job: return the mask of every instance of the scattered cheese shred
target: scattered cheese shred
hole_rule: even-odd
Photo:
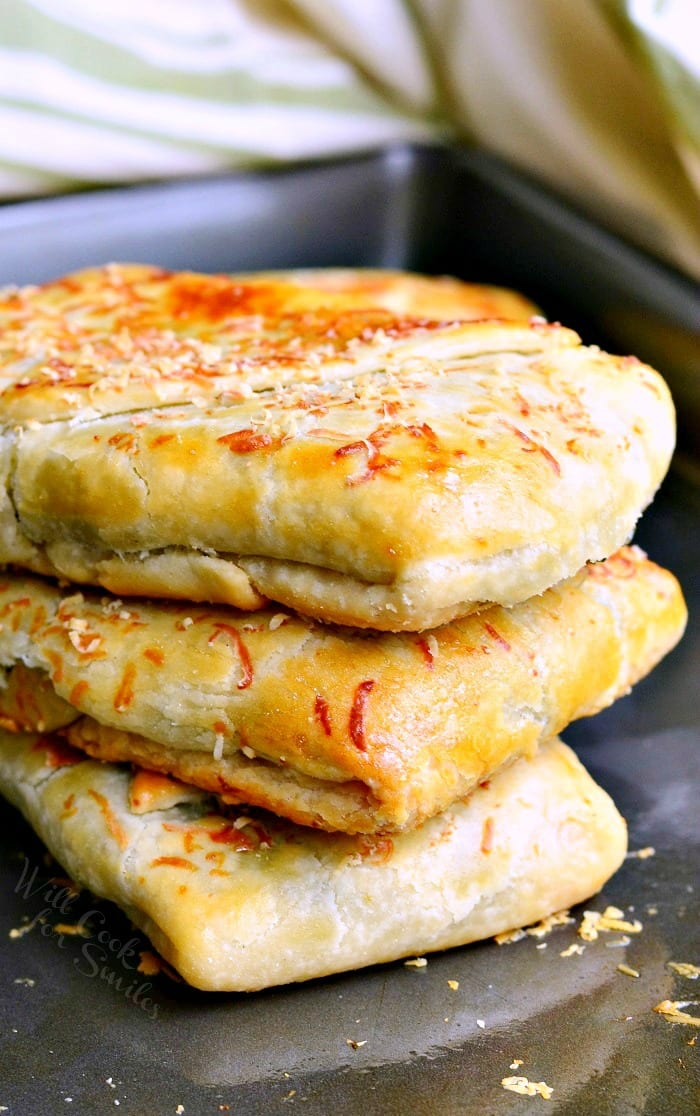
[[[559,953],[561,957],[569,957],[573,955],[582,955],[585,949],[585,945],[575,942]]]
[[[605,943],[606,948],[619,948],[627,946],[630,943],[631,939],[628,935],[622,935],[621,937]]]
[[[403,964],[407,967],[420,968],[426,968],[428,963],[426,957],[417,957],[417,958],[405,960]]]
[[[700,1017],[693,1016],[680,1009],[688,1006],[688,1001],[677,1001],[663,1000],[651,1009],[656,1013],[660,1014],[670,1022],[696,1026],[700,1026]]]
[[[57,933],[69,936],[91,937],[91,932],[89,928],[82,924],[69,924],[60,922],[53,925],[52,929]]]
[[[504,1089],[517,1093],[521,1095],[533,1097],[538,1095],[546,1100],[550,1100],[554,1089],[542,1081],[538,1082],[532,1082],[523,1076],[513,1076],[502,1079],[501,1084]]]
[[[700,967],[690,963],[672,962],[668,962],[668,967],[680,975],[689,979],[697,980],[700,975]]]
[[[624,912],[618,908],[609,905],[602,913],[594,911],[584,911],[583,917],[577,931],[580,937],[589,942],[597,940],[601,932],[617,931],[635,934],[641,932],[643,928],[642,924],[638,919],[631,922],[624,919]]]
[[[641,974],[637,970],[623,963],[617,966],[617,970],[621,973],[630,977],[635,978],[639,978]]]
[[[514,1059],[512,1063],[510,1064],[509,1069],[516,1069],[520,1067],[520,1066],[524,1064],[524,1059]]]
[[[447,983],[450,989],[454,991],[458,990],[459,986],[459,981],[455,980],[448,980]]]
[[[362,1047],[366,1044],[367,1040],[362,1040],[346,1039],[346,1044],[352,1048],[352,1049],[356,1050]]]
[[[631,851],[627,853],[627,859],[635,858],[643,860],[654,856],[656,851],[654,847],[648,846],[635,851]]]

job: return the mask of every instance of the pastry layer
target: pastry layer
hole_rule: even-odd
[[[0,588],[0,662],[9,673],[8,689],[0,694],[0,713],[7,728],[48,730],[75,721],[66,731],[71,742],[106,760],[128,760],[174,775],[237,801],[247,801],[310,825],[354,833],[407,828],[442,810],[516,756],[528,754],[574,719],[606,707],[649,671],[681,636],[686,616],[681,592],[673,576],[647,560],[637,548],[627,548],[605,562],[589,567],[576,579],[508,610],[497,606],[422,636],[368,633],[334,628],[268,609],[245,615],[226,609],[107,599],[66,592],[36,578],[7,574]],[[43,700],[49,678],[52,705]]]
[[[136,815],[129,806],[130,773],[122,767],[85,760],[44,738],[0,736],[0,789],[24,814],[75,881],[118,903],[189,983],[206,990],[253,990],[464,944],[530,923],[592,896],[619,866],[627,850],[625,824],[608,796],[596,785],[566,745],[552,740],[533,758],[518,761],[468,798],[415,830],[387,839],[315,833],[267,815],[253,820],[197,802]]]
[[[206,600],[255,609],[265,597],[326,621],[384,630],[423,630],[467,614],[485,601],[513,605],[576,573],[586,561],[603,559],[626,541],[666,471],[674,443],[674,414],[668,391],[656,372],[630,358],[616,358],[582,346],[572,332],[556,326],[483,323],[411,326],[413,349],[377,350],[372,371],[360,371],[369,340],[350,350],[356,367],[341,381],[251,390],[253,372],[242,371],[250,397],[225,405],[190,404],[91,417],[84,410],[71,419],[8,428],[0,443],[0,471],[8,492],[0,511],[0,559],[80,582],[99,584],[118,594]],[[141,407],[125,373],[121,398]],[[310,369],[313,346],[302,359]],[[14,414],[11,394],[4,414]]]

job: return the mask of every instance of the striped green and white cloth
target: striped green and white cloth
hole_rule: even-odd
[[[57,193],[85,186],[200,174],[368,150],[393,142],[454,138],[480,143],[540,176],[634,239],[694,274],[700,273],[700,0],[402,0],[0,0],[0,199]]]

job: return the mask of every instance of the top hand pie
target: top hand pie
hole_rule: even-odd
[[[618,358],[582,345],[573,331],[543,323],[433,321],[393,317],[389,310],[362,307],[360,295],[325,293],[271,279],[253,282],[113,267],[67,279],[67,294],[11,294],[4,304],[4,390],[0,405],[7,422],[0,457],[8,497],[0,508],[0,560],[129,594],[205,600],[256,609],[269,597],[316,618],[384,630],[422,630],[467,614],[486,601],[513,605],[576,573],[587,561],[605,558],[626,540],[667,470],[674,442],[674,417],[668,389],[656,372],[632,358]]]

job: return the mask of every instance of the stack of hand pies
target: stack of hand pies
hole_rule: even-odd
[[[453,946],[528,924],[591,896],[619,866],[626,850],[625,822],[556,734],[571,721],[609,705],[652,668],[681,636],[686,612],[676,580],[625,543],[668,468],[674,441],[673,407],[664,381],[644,363],[584,347],[574,332],[532,316],[533,307],[509,292],[393,273],[317,272],[221,277],[112,264],[29,289],[5,291],[0,302],[1,439],[0,574],[0,785],[77,882],[117,902],[188,981],[202,989],[251,990]]]

